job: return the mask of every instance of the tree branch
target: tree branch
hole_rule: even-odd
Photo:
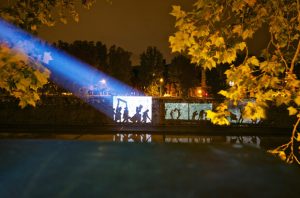
[[[294,68],[295,64],[296,61],[300,51],[300,41],[299,39],[298,44],[296,51],[292,60],[291,65],[289,72],[292,73],[293,73]]]
[[[297,129],[298,126],[300,122],[300,117],[298,117],[298,119],[295,125],[294,126],[292,133],[291,140],[291,152],[294,156],[294,142]],[[295,157],[296,159],[296,156]]]

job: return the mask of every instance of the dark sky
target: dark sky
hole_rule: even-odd
[[[183,8],[190,9],[194,1],[192,0],[112,0],[112,4],[107,3],[105,0],[97,0],[97,2],[90,10],[86,10],[80,7],[79,9],[80,19],[79,23],[71,21],[66,25],[57,23],[57,25],[53,27],[44,27],[40,30],[39,35],[42,38],[48,41],[53,42],[60,40],[71,42],[75,40],[85,40],[100,41],[109,46],[115,44],[133,53],[132,58],[133,65],[139,64],[139,55],[149,46],[157,46],[169,63],[171,58],[168,38],[175,30],[174,26],[175,18],[169,14],[172,9],[172,5],[182,5]]]

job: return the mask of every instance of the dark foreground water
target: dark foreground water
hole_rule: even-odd
[[[288,165],[266,152],[266,148],[284,141],[288,137],[260,137],[252,136],[242,137],[224,136],[224,137],[160,135],[109,134],[100,136],[78,135],[73,135],[50,136],[46,139],[0,139],[0,198],[13,197],[299,197],[300,191],[299,185],[300,171],[299,167],[295,165]]]

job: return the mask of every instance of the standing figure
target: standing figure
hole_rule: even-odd
[[[137,115],[137,122],[140,123],[142,118],[141,111],[143,107],[141,104],[138,108]]]
[[[128,123],[130,118],[129,115],[128,107],[126,107],[124,108],[123,117],[123,123]]]
[[[171,119],[174,120],[174,110],[173,108],[170,112]]]
[[[197,117],[198,113],[197,111],[194,111],[192,115],[192,120],[196,120],[196,115]]]
[[[171,119],[174,119],[174,111],[173,108],[170,112]]]
[[[206,112],[202,109],[199,114],[199,116],[198,120],[204,120],[205,113]]]
[[[141,113],[140,113],[142,108],[144,107],[141,105],[136,107],[136,112],[134,116],[130,119],[133,123],[140,123],[141,121]]]
[[[239,121],[236,114],[235,114],[231,112],[230,113],[230,119],[231,121],[235,121],[237,124]]]
[[[115,120],[117,123],[118,121],[121,122],[121,113],[122,107],[119,107],[116,109]]]
[[[147,121],[147,119],[149,119],[151,123],[151,120],[148,114],[149,110],[148,108],[144,113],[143,111],[143,114],[142,123],[146,123]]]
[[[178,114],[177,115],[177,120],[180,118],[181,114],[181,109],[177,109]]]

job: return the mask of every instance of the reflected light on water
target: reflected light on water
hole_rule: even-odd
[[[182,143],[201,144],[222,143],[226,143],[234,145],[237,147],[240,147],[237,145],[248,145],[260,148],[261,139],[257,136],[197,136],[175,135],[164,135],[142,134],[133,134],[135,133],[129,134],[120,134],[122,133],[113,135],[113,142],[117,142],[146,143],[156,142],[167,143]]]
[[[44,139],[67,140],[90,141],[125,143],[142,143],[149,144],[154,143],[189,144],[229,144],[236,148],[240,148],[244,146],[249,146],[267,150],[275,147],[288,141],[290,137],[288,136],[210,136],[188,135],[179,135],[163,133],[159,134],[148,133],[138,132],[133,132],[131,133],[119,133],[97,134],[43,134],[36,133],[32,134],[28,133],[18,133],[14,134],[10,133],[1,133],[0,139]]]

